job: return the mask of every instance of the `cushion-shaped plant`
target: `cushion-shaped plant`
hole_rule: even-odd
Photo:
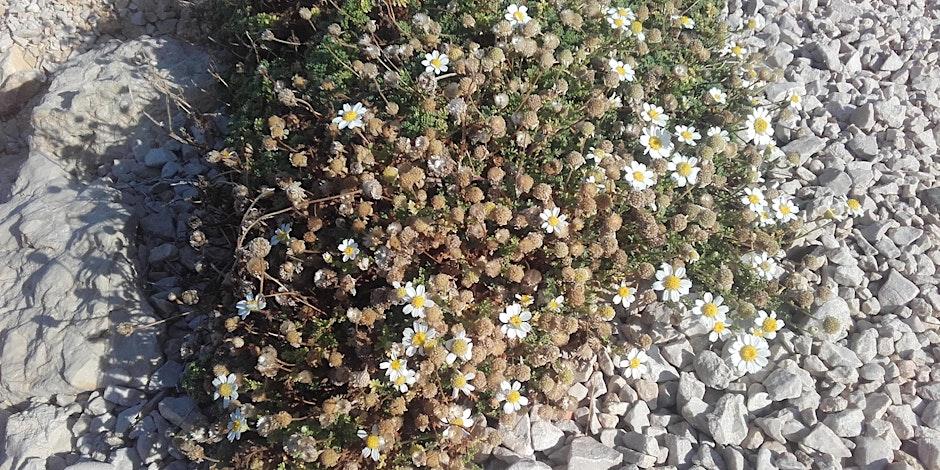
[[[774,121],[785,104],[761,103],[756,92],[773,74],[748,53],[744,31],[729,33],[716,0],[577,2],[563,0],[514,3],[427,0],[260,2],[225,0],[219,5],[229,39],[241,43],[242,61],[230,79],[234,114],[229,147],[208,156],[240,172],[244,180],[234,193],[245,218],[237,241],[239,300],[225,320],[226,337],[194,393],[214,402],[219,432],[199,439],[241,466],[309,463],[310,469],[348,464],[461,468],[478,452],[496,444],[492,426],[539,403],[538,414],[549,419],[563,418],[576,406],[568,393],[580,363],[606,348],[623,355],[628,377],[642,378],[652,337],[643,327],[646,307],[661,301],[701,318],[702,332],[725,344],[730,363],[747,372],[766,364],[767,343],[784,323],[777,317],[780,240],[799,224],[797,207],[787,195],[761,186],[760,165],[781,156],[773,141]]]

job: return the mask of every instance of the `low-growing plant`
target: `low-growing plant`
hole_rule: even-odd
[[[246,468],[397,468],[402,467],[465,468],[477,453],[499,444],[493,426],[537,404],[541,417],[560,420],[577,406],[568,393],[580,364],[607,347],[620,357],[629,377],[642,377],[652,336],[643,328],[645,307],[662,301],[701,317],[701,327],[741,372],[759,370],[767,361],[767,343],[783,325],[777,253],[800,224],[793,199],[759,179],[764,162],[785,160],[773,143],[774,119],[785,119],[800,95],[781,103],[762,102],[757,93],[774,75],[742,41],[748,29],[729,32],[717,0],[659,2],[542,0],[516,4],[471,0],[382,0],[267,2],[220,0],[221,29],[244,55],[228,82],[233,101],[229,146],[208,157],[239,172],[242,180],[233,193],[244,219],[236,245],[239,300],[224,320],[225,339],[206,368],[198,397],[215,408],[216,430],[198,438],[212,456]]]

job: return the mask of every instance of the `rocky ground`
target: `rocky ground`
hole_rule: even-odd
[[[842,213],[848,197],[861,201],[863,215],[811,224],[788,255],[794,286],[814,291],[813,311],[771,342],[771,364],[761,372],[733,381],[737,376],[714,352],[701,352],[707,343],[686,312],[656,311],[658,339],[650,351],[652,371],[648,379],[627,380],[606,353],[585,365],[569,395],[582,404],[571,421],[552,423],[538,421],[534,412],[500,431],[505,441],[486,465],[491,468],[530,469],[602,469],[613,468],[806,469],[811,468],[940,469],[940,322],[936,313],[940,308],[936,265],[940,263],[940,164],[936,143],[940,135],[940,4],[931,1],[769,0],[730,3],[731,20],[760,15],[767,23],[752,48],[765,53],[771,65],[785,68],[785,82],[768,88],[768,98],[780,101],[791,87],[804,94],[803,111],[798,117],[777,124],[775,136],[785,152],[799,154],[799,165],[782,164],[768,176],[768,184],[796,196],[811,220],[831,210]],[[668,320],[677,315],[683,320],[673,327]]]
[[[799,165],[779,165],[767,181],[796,196],[811,219],[855,197],[864,213],[809,227],[788,256],[796,287],[814,290],[812,316],[795,323],[772,342],[771,365],[741,380],[716,354],[702,351],[707,341],[685,312],[657,309],[649,377],[627,380],[607,352],[584,364],[569,395],[581,405],[570,421],[540,422],[535,410],[501,431],[504,443],[484,465],[489,468],[536,469],[676,468],[763,469],[853,468],[940,469],[940,334],[937,264],[940,260],[940,162],[938,158],[940,6],[929,0],[755,0],[729,5],[732,20],[759,14],[768,23],[752,46],[785,72],[785,82],[768,88],[769,98],[778,99],[792,87],[805,94],[803,111],[794,119],[778,123],[775,135],[785,151],[800,154]],[[144,114],[187,131],[211,147],[212,130],[176,109],[168,117],[161,93],[172,88],[198,108],[208,106],[212,80],[207,52],[173,38],[195,36],[189,4],[167,1],[0,0],[0,263],[11,268],[0,273],[0,469],[86,469],[189,468],[172,442],[173,433],[203,420],[193,401],[178,392],[184,362],[192,351],[192,330],[206,319],[189,305],[206,281],[207,250],[190,237],[199,207],[197,182],[216,178],[194,147],[173,140]],[[115,334],[122,323],[162,322],[126,336]],[[823,325],[828,317],[839,321],[827,334]]]

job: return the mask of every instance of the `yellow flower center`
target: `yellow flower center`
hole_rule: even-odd
[[[342,117],[343,121],[350,122],[355,121],[358,117],[358,113],[355,111],[350,110],[345,112]]]
[[[559,308],[559,304],[554,299],[548,302],[548,308],[552,310],[556,310]]]
[[[402,368],[402,361],[399,359],[395,359],[391,361],[390,360],[390,364],[389,368],[392,370],[398,370]]]
[[[519,22],[525,21],[524,20],[525,17],[523,12],[517,10],[517,11],[513,13],[513,17]]]
[[[724,322],[716,322],[713,327],[713,331],[720,334],[721,333],[725,331],[725,326]]]
[[[717,315],[718,311],[718,306],[713,303],[705,303],[702,308],[702,314],[707,317],[713,318]]]
[[[756,29],[757,25],[757,24],[756,20],[752,18],[753,19],[749,19],[747,25],[749,30],[750,29]]]
[[[771,269],[771,265],[769,261],[765,261],[761,263],[760,266],[764,271],[768,271]]]
[[[618,66],[616,69],[616,73],[621,76],[625,76],[627,73],[627,72],[624,66]]]
[[[778,323],[776,319],[769,317],[762,322],[762,329],[766,332],[774,332],[778,330]]]
[[[631,25],[631,30],[634,34],[638,34],[642,32],[643,30],[643,26],[641,22],[639,21],[633,21]]]
[[[621,297],[625,297],[629,296],[631,292],[630,288],[625,286],[621,286],[618,290],[618,295]]]
[[[433,68],[438,69],[440,69],[442,65],[441,60],[440,58],[433,58],[430,62]]]
[[[521,396],[520,392],[516,390],[512,390],[507,394],[506,398],[507,402],[511,403],[512,404],[516,404],[520,401]]]
[[[769,123],[765,119],[761,118],[757,118],[754,123],[754,127],[755,131],[761,134],[766,133],[769,127]]]
[[[351,255],[350,256],[354,254],[354,248],[351,246],[347,246],[344,250],[344,254],[349,255]]]
[[[629,364],[630,368],[637,368],[641,365],[641,361],[638,357],[634,357],[636,358],[631,359]]]
[[[680,175],[684,177],[688,177],[691,173],[693,168],[691,167],[693,166],[686,162],[682,162],[684,163],[680,163],[677,167],[677,171]]]
[[[456,354],[461,356],[465,354],[467,350],[467,344],[466,340],[462,339],[458,339],[453,342],[452,348],[452,352]]]
[[[615,27],[618,28],[622,28],[625,24],[625,19],[621,17],[616,17],[613,22]]]
[[[378,436],[374,435],[369,435],[366,440],[366,446],[370,449],[378,449],[380,445],[380,440]]]
[[[426,302],[426,300],[424,296],[420,295],[413,298],[411,303],[414,308],[423,308]]]
[[[690,18],[687,16],[682,16],[680,19],[680,24],[684,26],[687,26],[691,24],[691,18]]]
[[[402,385],[406,384],[407,380],[407,378],[406,377],[402,375],[403,376],[398,376],[395,380],[395,384],[398,385]]]
[[[693,136],[692,132],[687,130],[681,133],[682,137],[686,140],[692,140]]]
[[[792,211],[790,206],[786,204],[784,204],[780,206],[780,210],[781,214],[785,215],[789,215]]]
[[[761,199],[759,195],[755,194],[752,194],[748,196],[749,203],[754,205],[758,205],[761,203]]]
[[[461,374],[457,374],[454,378],[452,383],[453,387],[459,389],[464,388],[467,384],[467,380],[465,376]]]
[[[645,172],[641,171],[634,171],[633,173],[633,177],[635,181],[641,182],[645,181]]]
[[[525,306],[531,304],[533,299],[531,295],[521,295],[519,299],[521,304]]]
[[[462,427],[464,427],[464,419],[461,417],[455,417],[451,419],[450,424]]]
[[[519,315],[512,315],[514,316],[510,317],[509,322],[513,327],[518,328],[520,327],[523,321]]]
[[[218,391],[219,395],[226,398],[231,396],[234,390],[232,384],[228,383],[223,383],[219,386]]]
[[[558,225],[559,223],[559,218],[556,216],[550,216],[547,221],[550,226],[554,227]]]
[[[657,109],[653,108],[648,111],[648,116],[652,119],[656,119],[660,114],[660,113]]]
[[[649,140],[649,147],[654,150],[660,150],[662,147],[662,143],[659,137],[650,137]]]
[[[412,337],[412,344],[418,346],[423,346],[425,343],[427,337],[426,332],[421,331],[413,333],[415,334]]]
[[[236,432],[236,433],[243,432],[245,428],[240,420],[236,420],[231,423],[231,431]]]
[[[758,351],[756,347],[751,345],[746,345],[741,348],[740,353],[740,358],[747,362],[751,362],[755,360],[758,355]]]
[[[853,198],[851,198],[847,200],[846,204],[848,208],[854,211],[854,210],[858,210],[862,207],[859,201]]]
[[[790,101],[795,104],[800,102],[801,99],[799,95],[794,94],[794,95],[791,96]]]
[[[734,55],[739,56],[743,54],[743,48],[740,46],[737,45],[733,46],[731,50]]]
[[[664,287],[668,290],[678,290],[681,284],[681,279],[675,275],[671,274],[666,276],[663,282]]]

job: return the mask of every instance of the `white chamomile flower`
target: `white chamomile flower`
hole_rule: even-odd
[[[634,190],[640,191],[648,188],[654,185],[656,181],[656,176],[654,172],[648,169],[646,165],[636,161],[632,161],[630,165],[623,167],[624,177]]]
[[[403,303],[407,302],[408,296],[408,289],[413,288],[413,283],[410,281],[403,285],[399,281],[394,281],[392,284],[395,294],[395,299],[397,303]]]
[[[540,214],[540,217],[543,222],[541,226],[548,234],[563,232],[567,226],[567,216],[560,213],[560,209],[557,207],[546,209]]]
[[[620,109],[623,105],[622,97],[618,94],[614,93],[609,96],[608,100],[610,107],[614,109]]]
[[[648,103],[643,103],[641,114],[641,118],[645,121],[660,127],[665,127],[670,117],[665,113],[663,108],[654,104]]]
[[[772,205],[776,217],[780,222],[785,223],[797,218],[797,214],[799,211],[798,207],[794,204],[791,197],[785,195],[781,195],[774,199]]]
[[[390,354],[389,360],[380,363],[379,367],[386,371],[386,375],[392,380],[404,373],[407,369],[407,359],[399,358],[397,353],[393,351]]]
[[[684,187],[687,185],[696,185],[697,179],[700,169],[697,165],[698,159],[694,157],[685,157],[677,153],[668,164],[668,170],[672,172],[671,176],[677,187]]]
[[[677,303],[682,297],[688,294],[692,286],[691,281],[685,278],[686,272],[684,267],[674,268],[670,263],[663,263],[660,268],[656,273],[656,280],[652,286],[654,290],[662,291],[662,301],[670,300]]]
[[[748,30],[755,31],[759,31],[763,29],[766,25],[766,21],[763,16],[758,14],[747,19],[744,24],[744,28]]]
[[[422,65],[425,66],[425,71],[429,73],[433,72],[436,76],[448,70],[449,58],[446,54],[442,54],[437,50],[435,50],[425,55],[425,59],[422,61]]]
[[[716,87],[712,87],[708,92],[709,96],[714,102],[719,104],[723,104],[727,103],[727,93]]]
[[[627,355],[618,365],[625,370],[624,376],[636,380],[640,379],[648,372],[649,368],[647,364],[649,357],[644,351],[634,348]]]
[[[747,142],[752,142],[758,146],[763,147],[774,143],[773,139],[774,131],[769,113],[763,108],[758,107],[754,109],[747,119],[745,124],[744,137]]]
[[[777,223],[777,219],[776,219],[768,206],[764,206],[758,213],[758,225],[762,227],[773,225]]]
[[[724,47],[721,52],[724,54],[729,54],[736,58],[744,58],[748,52],[748,48],[743,42],[736,38],[733,37],[728,39],[728,41]]]
[[[630,21],[633,21],[636,17],[634,12],[628,7],[610,7],[607,11],[608,17],[615,16],[619,16],[625,18]]]
[[[716,296],[711,293],[705,292],[701,299],[695,300],[695,305],[692,310],[693,314],[698,315],[704,324],[710,328],[712,327],[716,319],[727,314],[729,310],[728,306],[723,305],[723,296]]]
[[[755,319],[756,330],[758,330],[760,334],[758,336],[768,339],[774,339],[776,336],[778,331],[786,325],[783,320],[778,318],[776,312],[771,311],[769,313],[763,310],[759,310],[756,318]]]
[[[449,364],[453,364],[458,358],[465,362],[470,360],[472,357],[472,352],[473,344],[470,338],[467,337],[465,332],[460,332],[451,339],[446,342],[445,346],[448,351],[448,355],[446,357],[446,362]]]
[[[503,409],[504,413],[509,414],[515,413],[528,404],[528,399],[520,393],[521,383],[517,381],[511,383],[507,381],[503,381],[500,386],[500,391],[497,395],[497,399],[503,402]]]
[[[759,214],[766,206],[766,200],[763,191],[758,188],[744,188],[744,195],[741,200],[749,209]]]
[[[447,438],[458,435],[467,435],[467,429],[473,426],[474,420],[471,418],[472,410],[458,405],[455,405],[450,408],[448,415],[440,420],[448,426],[443,432],[443,436]]]
[[[786,100],[790,108],[798,111],[802,110],[803,104],[802,96],[799,90],[792,88],[787,93]]]
[[[712,342],[716,342],[720,340],[724,340],[730,333],[730,325],[725,314],[719,314],[710,322],[708,339]]]
[[[654,127],[644,129],[643,134],[640,139],[641,144],[645,147],[645,153],[655,159],[664,158],[668,158],[671,154],[674,148],[670,134],[663,129]]]
[[[413,326],[404,330],[402,342],[406,349],[406,355],[410,357],[418,353],[425,354],[436,345],[437,331],[421,321],[414,321]]]
[[[229,373],[231,374],[218,376],[211,382],[215,389],[213,397],[216,400],[220,398],[223,400],[223,407],[228,407],[233,400],[237,400],[238,396],[238,386],[235,374]]]
[[[777,261],[766,253],[762,252],[763,253],[755,253],[750,256],[750,263],[760,277],[766,280],[774,280],[783,274],[783,269],[778,265]]]
[[[617,76],[620,81],[633,81],[635,78],[635,72],[632,66],[628,64],[626,64],[622,61],[614,59],[610,59],[608,63],[610,68]]]
[[[708,129],[707,134],[710,137],[718,135],[719,136],[726,140],[729,138],[729,132],[717,126],[713,126]]]
[[[504,311],[500,313],[499,318],[503,324],[500,329],[507,338],[511,340],[517,339],[523,339],[532,330],[531,326],[528,322],[531,320],[532,316],[530,312],[517,303],[514,303],[506,307]]]
[[[645,33],[643,24],[641,21],[634,19],[630,24],[628,32],[632,36],[636,37],[637,41],[641,42],[645,41]]]
[[[565,300],[564,296],[560,295],[549,300],[547,304],[546,303],[546,308],[550,311],[555,312],[559,312],[564,305]]]
[[[338,249],[342,255],[344,262],[357,259],[356,258],[360,252],[358,244],[352,239],[345,239],[339,244]]]
[[[678,141],[691,146],[695,146],[698,140],[702,138],[701,134],[692,126],[683,126],[677,125],[675,128],[675,134]]]
[[[610,156],[610,154],[601,148],[591,147],[586,155],[586,159],[592,161],[593,165],[598,165],[606,158]]]
[[[619,284],[612,286],[615,293],[613,300],[614,304],[620,304],[622,307],[627,308],[635,301],[635,297],[636,289],[628,285],[625,281],[621,281]]]
[[[845,203],[846,213],[853,217],[860,216],[862,215],[864,211],[862,205],[860,201],[854,198],[848,198]]]
[[[406,292],[406,299],[407,303],[403,309],[404,313],[409,314],[417,318],[423,318],[425,314],[424,312],[426,308],[434,307],[436,304],[427,295],[425,286],[422,284],[407,287]]]
[[[236,410],[230,414],[230,419],[227,428],[227,439],[231,442],[240,439],[242,433],[249,429],[246,417],[242,414],[241,410]]]
[[[695,26],[695,21],[691,18],[687,16],[681,15],[683,16],[675,15],[671,18],[676,24],[685,29],[693,29]]]
[[[353,129],[363,127],[363,118],[367,111],[362,102],[358,102],[353,105],[348,104],[344,104],[343,108],[333,120],[332,123],[337,125],[341,129]]]
[[[585,183],[590,183],[595,185],[600,192],[606,192],[606,184],[599,181],[604,177],[602,175],[599,179],[598,175],[592,174],[585,179]]]
[[[744,334],[737,337],[730,347],[729,351],[731,364],[742,373],[756,373],[767,365],[770,352],[766,341],[759,337],[749,334]]]
[[[363,458],[370,458],[375,461],[378,461],[380,457],[380,453],[384,448],[386,444],[385,438],[379,435],[378,426],[373,426],[371,433],[361,429],[357,433],[358,437],[364,440],[365,446],[362,451],[361,454]]]
[[[504,17],[509,22],[511,26],[517,26],[524,25],[530,21],[531,19],[527,12],[528,11],[527,7],[523,5],[511,4],[506,10]]]
[[[635,18],[635,15],[631,9],[623,7],[618,8],[609,8],[607,11],[607,21],[611,28],[617,30],[627,31],[631,23]]]
[[[515,297],[519,304],[526,308],[530,306],[534,303],[534,296],[527,294],[516,294]]]
[[[471,392],[475,391],[475,387],[470,383],[475,377],[475,373],[471,372],[465,374],[458,370],[454,374],[451,381],[451,385],[453,389],[452,394],[452,398],[456,399],[460,393],[462,393],[469,398]]]
[[[390,379],[393,385],[399,392],[404,393],[408,391],[410,386],[417,382],[417,372],[409,369],[404,369],[401,373],[395,377]]]
[[[262,295],[256,298],[254,294],[249,292],[244,299],[236,303],[237,314],[244,320],[251,312],[256,312],[260,311],[266,307],[266,303]]]
[[[292,229],[291,225],[287,223],[283,223],[276,229],[273,236],[271,237],[270,242],[271,246],[277,245],[281,243],[287,244],[290,240],[290,233]]]

